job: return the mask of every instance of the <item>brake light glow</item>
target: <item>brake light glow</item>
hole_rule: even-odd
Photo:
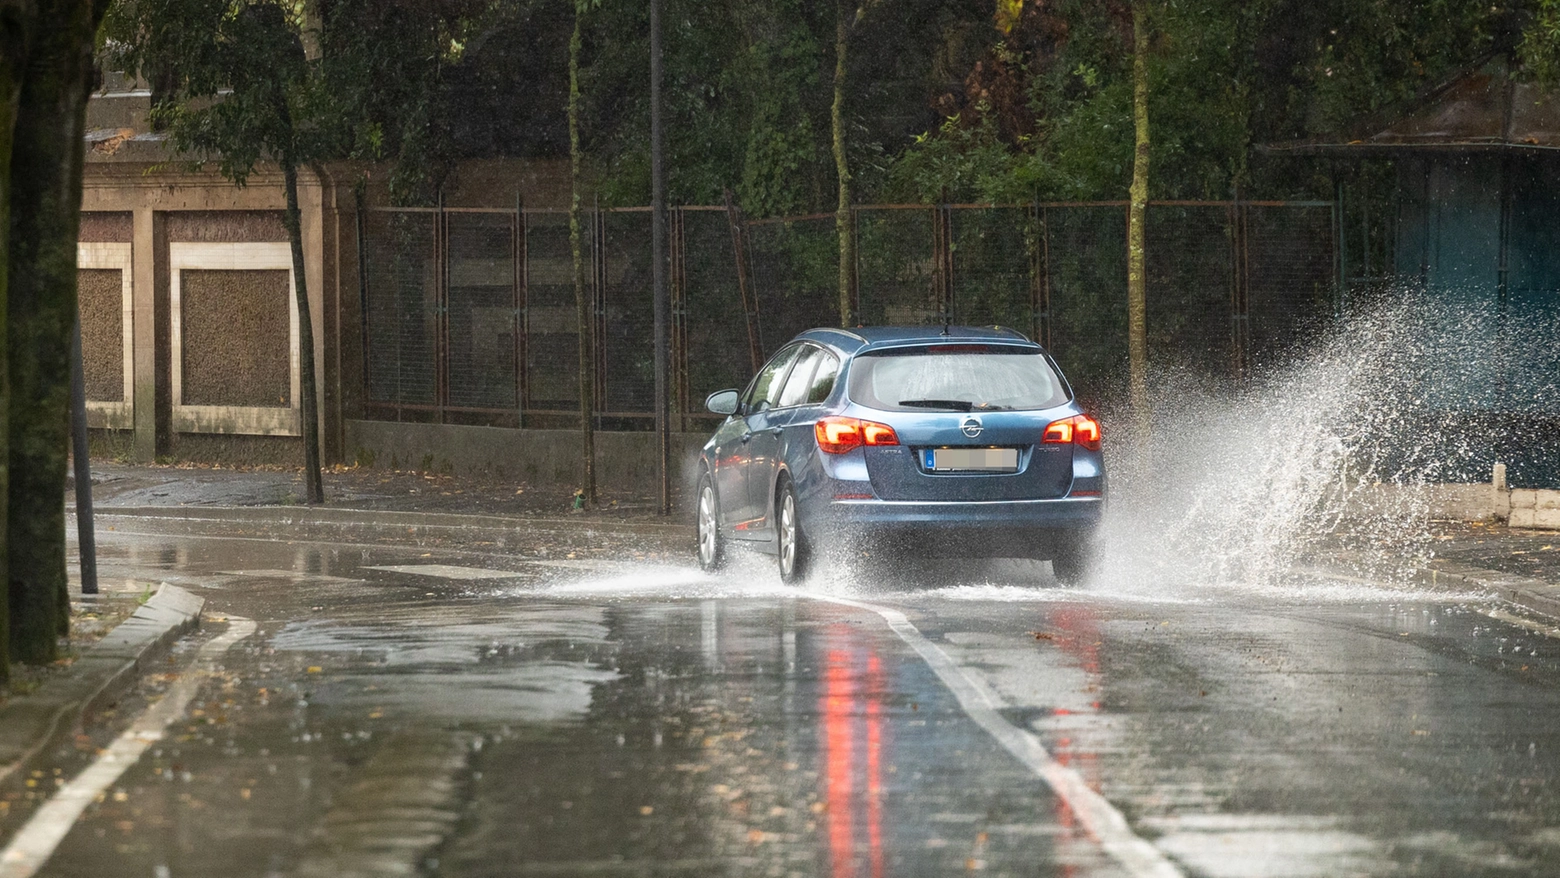
[[[1054,422],[1047,426],[1041,441],[1046,444],[1076,444],[1088,450],[1098,452],[1101,448],[1101,428],[1098,421],[1087,415],[1081,415]]]
[[[889,425],[852,418],[835,416],[821,419],[815,425],[816,438],[821,451],[832,454],[843,454],[862,446],[896,446],[900,444],[895,432]]]

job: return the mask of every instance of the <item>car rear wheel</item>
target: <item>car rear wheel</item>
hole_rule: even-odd
[[[1096,557],[1091,539],[1081,539],[1056,553],[1051,560],[1053,576],[1060,583],[1067,586],[1076,586],[1081,584],[1093,574],[1096,566]]]
[[[783,583],[794,584],[804,581],[810,569],[811,551],[800,521],[795,493],[790,482],[782,482],[776,506],[777,550],[780,576]]]
[[[697,555],[700,568],[705,571],[712,572],[721,569],[725,563],[725,547],[719,531],[719,501],[710,477],[707,472],[701,477],[698,494],[697,521]]]

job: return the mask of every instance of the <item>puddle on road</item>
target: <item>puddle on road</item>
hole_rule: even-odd
[[[529,604],[521,609],[488,615],[479,621],[467,620],[458,608],[424,608],[400,614],[377,613],[372,621],[329,619],[290,622],[272,637],[271,645],[278,651],[319,655],[340,661],[314,682],[310,702],[329,708],[362,713],[376,712],[442,716],[451,722],[520,722],[555,723],[581,718],[590,708],[595,687],[619,677],[602,658],[612,651],[605,609],[575,604]]]

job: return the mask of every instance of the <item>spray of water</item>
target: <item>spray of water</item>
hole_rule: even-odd
[[[1153,389],[1154,415],[1146,429],[1131,428],[1132,418],[1118,409],[1111,451],[1111,502],[1104,530],[1105,560],[1098,582],[1104,589],[1134,592],[1203,586],[1267,588],[1291,582],[1296,569],[1320,557],[1352,560],[1361,575],[1379,581],[1398,580],[1430,554],[1428,487],[1461,467],[1483,448],[1475,438],[1446,429],[1452,411],[1492,379],[1488,342],[1495,325],[1493,316],[1465,308],[1454,314],[1406,296],[1392,303],[1357,310],[1302,356],[1262,372],[1241,390],[1216,389],[1185,375],[1162,375]]]

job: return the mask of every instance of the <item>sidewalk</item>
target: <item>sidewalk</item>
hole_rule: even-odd
[[[691,521],[691,516],[657,516],[653,498],[615,489],[611,484],[598,486],[598,508],[576,512],[572,489],[534,487],[525,482],[406,470],[369,469],[339,466],[326,469],[322,476],[328,508],[392,512],[447,513],[528,518],[573,517],[604,521]],[[122,507],[253,507],[302,506],[306,492],[300,470],[287,469],[239,469],[185,464],[136,466],[95,459],[91,462],[94,506]],[[74,503],[74,495],[67,493],[67,502]]]
[[[1420,571],[1420,581],[1429,584],[1489,590],[1511,603],[1535,613],[1560,620],[1560,532],[1516,529],[1497,524],[1446,522],[1436,525],[1435,558]]]
[[[16,780],[36,768],[78,732],[86,718],[113,705],[178,639],[199,626],[205,601],[180,588],[164,584],[140,604],[135,594],[74,596],[70,649],[80,651],[45,669],[14,665],[12,689],[0,703],[0,782]],[[114,603],[131,605],[133,612],[125,613]]]

